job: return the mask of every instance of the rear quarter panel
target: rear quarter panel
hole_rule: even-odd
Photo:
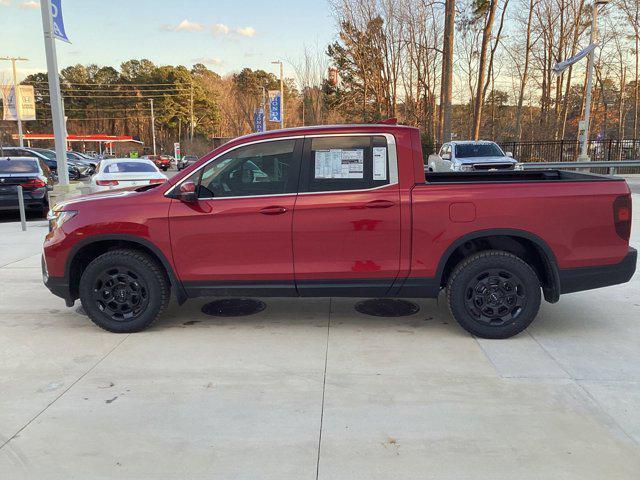
[[[449,246],[467,234],[480,231],[496,229],[509,229],[520,230],[540,237],[552,250],[561,269],[619,263],[627,253],[628,243],[616,234],[613,219],[613,202],[616,197],[629,192],[626,182],[616,181],[594,181],[590,182],[533,182],[484,184],[476,183],[416,185],[412,191],[412,232],[411,277],[435,277],[439,261]],[[451,219],[452,211],[464,211],[465,215],[457,215],[457,222]],[[468,204],[475,206],[475,217],[467,212],[474,210]]]

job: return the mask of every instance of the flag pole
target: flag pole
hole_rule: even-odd
[[[69,186],[69,180],[67,167],[66,146],[66,133],[59,78],[58,73],[58,67],[55,40],[53,33],[53,22],[51,0],[40,0],[43,27],[44,39],[47,67],[52,119],[57,163],[57,173],[60,186]]]

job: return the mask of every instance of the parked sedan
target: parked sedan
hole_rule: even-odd
[[[47,192],[53,188],[54,179],[48,167],[40,160],[33,157],[0,157],[0,210],[18,210],[19,206],[17,189],[18,185],[22,186],[25,209],[36,213],[45,218],[49,209]]]
[[[49,169],[57,175],[57,163],[55,151],[47,149],[26,147],[4,147],[2,150],[4,156],[17,157],[29,157],[38,159],[43,161]],[[67,165],[68,174],[70,180],[79,180],[88,176],[89,167],[79,164],[73,161],[68,160]]]
[[[181,170],[189,166],[198,161],[198,157],[194,155],[184,155],[177,163],[177,170]]]
[[[167,181],[167,177],[159,171],[153,161],[145,159],[136,159],[121,158],[117,159],[107,159],[100,162],[97,173],[91,179],[92,186],[98,191],[111,189],[154,184],[160,184]]]
[[[482,171],[519,170],[523,167],[512,156],[511,152],[503,152],[501,148],[494,142],[490,141],[453,141],[444,144],[441,148],[438,154],[430,155],[428,161],[428,170],[434,172],[459,172]]]

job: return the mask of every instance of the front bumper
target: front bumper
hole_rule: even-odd
[[[594,289],[628,282],[635,273],[637,261],[637,250],[629,246],[628,253],[621,262],[617,264],[591,267],[583,267],[572,269],[564,269],[559,270],[561,294],[571,293],[579,291]]]
[[[41,263],[43,282],[48,289],[55,295],[64,299],[67,307],[73,307],[75,299],[71,295],[68,279],[63,277],[55,277],[49,276],[44,255],[41,258]]]

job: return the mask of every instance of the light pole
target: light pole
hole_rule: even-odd
[[[586,94],[584,119],[582,123],[581,150],[577,161],[589,161],[591,160],[588,154],[588,144],[590,128],[590,118],[592,98],[593,77],[593,73],[595,57],[595,50],[591,50],[588,57]],[[595,0],[592,6],[592,22],[590,36],[590,45],[594,44],[597,40],[597,29],[598,7],[609,3],[609,0]]]
[[[284,115],[284,100],[283,77],[283,62],[278,60],[279,61],[272,61],[271,64],[279,64],[280,70],[280,102],[281,128],[284,128],[284,124],[285,120]]]
[[[18,85],[17,78],[16,61],[27,61],[28,59],[21,57],[10,57],[0,57],[0,61],[1,60],[11,61],[12,65],[13,84],[14,90],[14,99],[16,111],[16,116],[18,128],[18,132],[19,140],[20,147],[24,147],[23,133],[21,115],[20,109],[21,105],[21,99],[20,90]]]
[[[155,157],[156,153],[156,147],[155,126],[154,105],[154,103],[153,98],[150,99],[151,117],[152,141],[153,147],[153,154]]]

